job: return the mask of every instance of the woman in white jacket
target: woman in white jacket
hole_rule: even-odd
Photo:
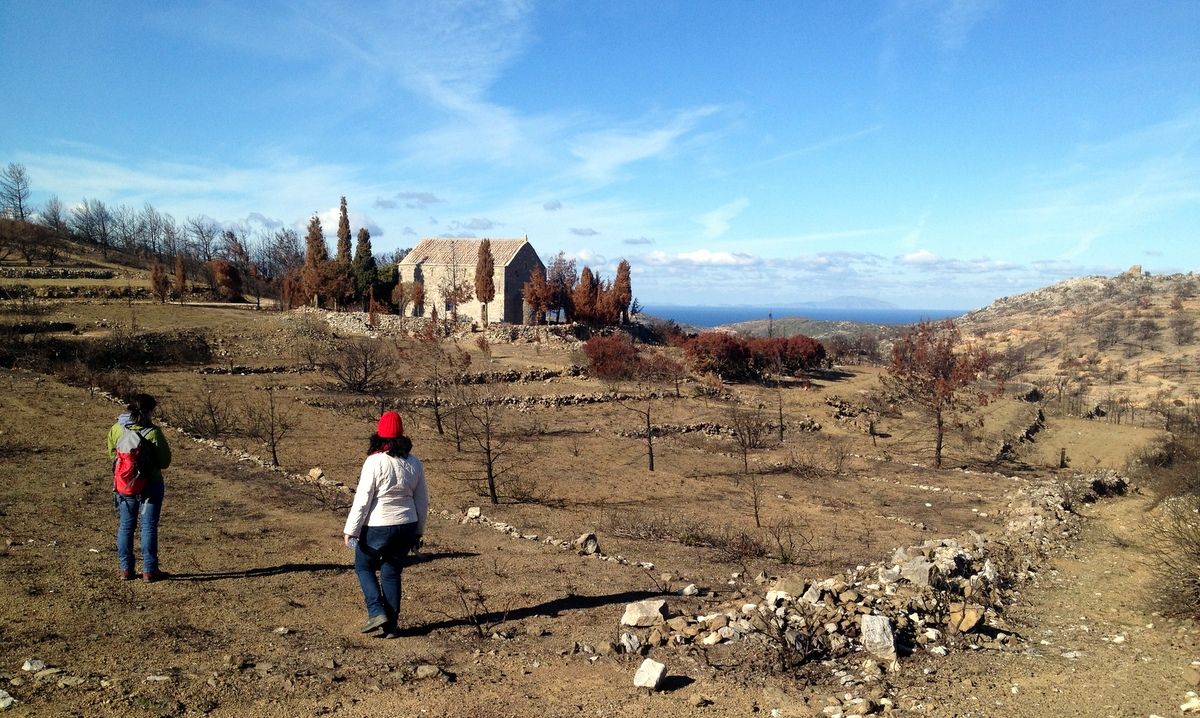
[[[411,454],[412,441],[404,435],[402,419],[397,412],[389,411],[382,415],[370,440],[369,454],[363,465],[352,505],[344,529],[344,543],[355,546],[355,570],[361,586],[369,617],[361,632],[368,633],[381,629],[384,638],[396,638],[401,594],[402,560],[408,552],[419,545],[425,528],[428,508],[427,492],[422,462]]]

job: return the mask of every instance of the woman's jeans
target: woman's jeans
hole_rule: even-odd
[[[133,542],[135,525],[140,519],[142,560],[143,572],[152,573],[158,571],[158,527],[164,493],[164,481],[151,481],[146,486],[141,495],[130,497],[114,494],[119,521],[116,538],[119,566],[122,571],[134,572]]]
[[[399,615],[402,565],[403,557],[414,547],[417,537],[417,522],[388,526],[367,526],[361,531],[355,554],[355,571],[360,583],[369,617],[386,616],[390,625],[394,627]]]

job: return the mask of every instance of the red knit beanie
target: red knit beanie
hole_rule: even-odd
[[[396,411],[388,411],[383,413],[379,420],[376,432],[379,437],[385,439],[393,439],[403,435],[403,424],[401,416]]]

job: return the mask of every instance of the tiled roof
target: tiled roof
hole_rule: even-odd
[[[426,238],[419,242],[404,258],[400,264],[411,265],[422,263],[433,265],[446,265],[457,264],[463,266],[474,267],[482,239],[441,238]],[[489,238],[495,265],[502,266],[509,264],[523,245],[527,243],[526,238],[504,239],[493,239]]]

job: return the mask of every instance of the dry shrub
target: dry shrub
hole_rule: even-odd
[[[845,471],[846,465],[852,455],[849,445],[841,439],[829,437],[809,444],[803,450],[790,452],[787,464],[789,471],[799,479],[829,478],[840,476]]]
[[[757,532],[728,524],[712,524],[688,517],[665,514],[645,515],[625,510],[608,510],[602,515],[601,524],[603,530],[615,536],[640,540],[676,542],[686,546],[712,549],[716,560],[724,562],[737,563],[751,559],[772,556],[766,541]]]
[[[1153,533],[1150,545],[1151,568],[1157,580],[1156,601],[1165,613],[1200,619],[1200,511],[1200,502],[1194,497],[1175,498],[1163,503],[1163,515],[1151,525]]]
[[[1156,579],[1156,599],[1164,612],[1200,619],[1200,437],[1191,435],[1183,437],[1176,436],[1163,444],[1145,452],[1131,463],[1131,472],[1148,484],[1154,490],[1160,517],[1150,524],[1151,534],[1148,550],[1148,560]]]
[[[786,518],[766,526],[765,531],[775,548],[773,558],[783,564],[806,566],[815,565],[817,555],[820,551],[813,528],[806,522]]]
[[[1141,480],[1151,488],[1158,502],[1174,497],[1200,497],[1200,437],[1193,435],[1182,436],[1177,434],[1169,440],[1146,449],[1135,457],[1127,468],[1127,474]]]
[[[355,338],[345,342],[332,354],[319,364],[322,369],[332,375],[337,385],[343,390],[358,393],[371,393],[385,389],[392,385],[394,377],[394,370],[397,364],[395,353],[391,346],[378,341],[365,338]]]
[[[227,396],[205,384],[201,391],[190,399],[181,398],[172,403],[167,420],[176,427],[192,435],[212,439],[235,433],[238,429],[235,411],[231,405]]]

